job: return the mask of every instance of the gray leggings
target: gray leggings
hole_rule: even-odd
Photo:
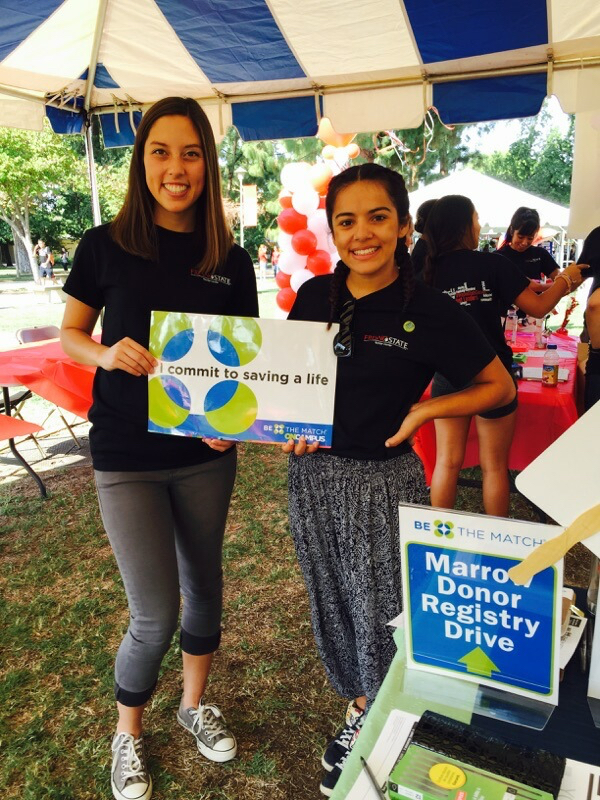
[[[127,706],[139,706],[148,701],[155,687],[161,663],[177,626],[181,594],[183,598],[181,629],[181,649],[195,656],[215,652],[219,645],[222,605],[222,547],[225,524],[236,471],[236,453],[233,447],[227,454],[207,463],[178,469],[134,472],[95,471],[95,476],[102,519],[118,565],[129,603],[130,624],[118,650],[115,667],[115,693],[117,700]]]

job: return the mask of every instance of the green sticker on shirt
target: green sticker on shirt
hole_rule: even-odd
[[[409,333],[414,331],[415,329],[415,323],[412,321],[408,320],[404,322],[403,327],[404,331]]]

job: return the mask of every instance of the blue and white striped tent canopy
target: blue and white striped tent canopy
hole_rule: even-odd
[[[0,124],[39,129],[46,114],[57,132],[80,131],[86,111],[101,114],[105,139],[114,145],[131,139],[133,113],[161,97],[175,94],[196,97],[210,117],[218,139],[232,122],[246,140],[315,135],[320,114],[330,117],[336,131],[359,131],[414,127],[421,123],[425,109],[434,104],[446,124],[528,116],[537,113],[547,92],[557,94],[566,111],[574,111],[582,101],[578,76],[600,64],[600,0],[279,0],[0,0]]]

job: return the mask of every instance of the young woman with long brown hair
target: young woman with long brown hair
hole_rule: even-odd
[[[116,800],[148,800],[153,792],[142,737],[142,714],[156,686],[161,663],[177,625],[181,595],[183,599],[180,639],[183,662],[183,693],[176,720],[194,736],[199,751],[212,761],[226,761],[236,756],[236,741],[217,706],[205,704],[203,697],[212,660],[221,638],[222,584],[221,554],[224,529],[236,468],[236,452],[232,442],[174,436],[148,431],[148,377],[157,363],[148,349],[151,310],[258,316],[258,304],[253,266],[249,255],[234,243],[223,212],[217,152],[209,122],[198,104],[191,99],[174,97],[157,102],[144,116],[136,134],[125,203],[114,221],[86,232],[78,248],[65,289],[68,297],[61,335],[64,350],[80,362],[97,366],[90,417],[90,442],[102,519],[117,561],[129,602],[130,624],[116,656],[115,681],[118,721],[112,747],[111,787]],[[104,313],[101,343],[96,343],[91,334],[102,309]]]

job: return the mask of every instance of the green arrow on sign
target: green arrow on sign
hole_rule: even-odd
[[[486,677],[491,677],[492,671],[499,671],[499,669],[481,647],[477,647],[458,660],[459,663],[464,663],[467,669],[467,672],[477,674]]]

